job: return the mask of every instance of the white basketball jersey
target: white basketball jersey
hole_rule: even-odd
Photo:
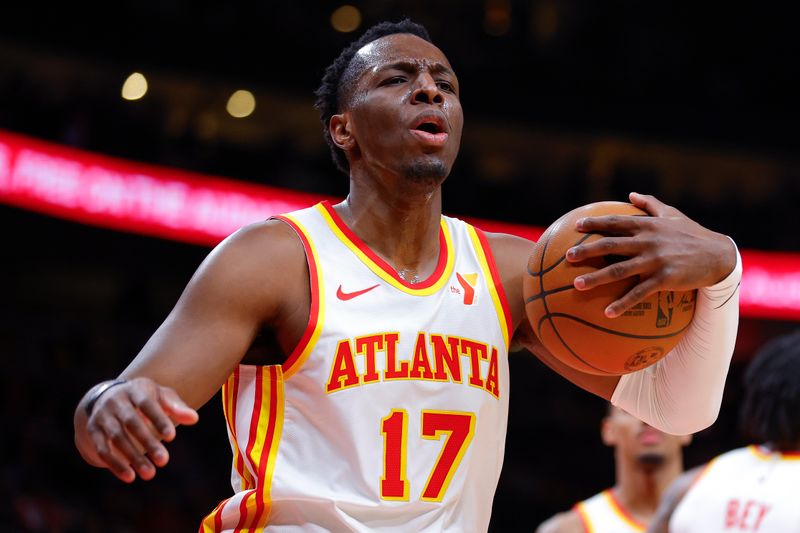
[[[503,461],[509,390],[507,355],[511,323],[506,299],[484,234],[460,220],[441,217],[439,262],[432,276],[417,284],[408,284],[345,225],[328,202],[279,217],[293,228],[304,243],[311,280],[311,317],[302,340],[281,366],[239,366],[223,388],[223,402],[233,454],[232,482],[235,493],[203,520],[200,531],[480,531],[488,528],[493,498]]]
[[[646,531],[646,525],[636,520],[622,505],[615,496],[611,488],[604,491],[576,504],[574,508],[581,517],[586,533],[640,533]]]
[[[800,453],[783,454],[755,446],[749,446],[723,454],[710,462],[676,508],[670,521],[670,533],[754,532],[761,533],[800,533]]]

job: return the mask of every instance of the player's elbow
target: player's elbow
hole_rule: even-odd
[[[665,417],[655,427],[663,432],[674,435],[688,435],[696,433],[710,427],[718,418],[720,407],[719,405],[709,405],[705,406],[687,406]]]

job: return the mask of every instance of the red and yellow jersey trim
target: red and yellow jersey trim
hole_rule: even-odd
[[[243,455],[245,460],[256,473],[256,479],[263,480],[256,486],[250,486],[236,495],[242,498],[232,497],[219,504],[201,523],[200,533],[210,533],[223,531],[223,513],[227,505],[239,499],[238,522],[234,528],[234,532],[251,531],[255,528],[262,528],[266,526],[271,509],[270,493],[278,447],[282,431],[284,403],[284,394],[281,367],[277,365],[256,367],[254,403],[246,449]],[[239,380],[239,373],[235,372],[223,388],[228,389]],[[225,390],[224,399],[229,394]]]
[[[308,236],[308,232],[298,220],[290,214],[274,217],[283,221],[293,228],[301,240],[305,250],[309,271],[311,296],[309,318],[306,328],[300,340],[290,355],[282,365],[283,379],[288,379],[301,368],[311,353],[322,331],[325,305],[324,294],[324,284],[321,271],[318,267],[318,255],[312,241]]]
[[[585,533],[595,533],[595,530],[588,515],[585,504],[582,502],[578,502],[580,503],[575,504],[573,508],[577,513],[582,523]]]
[[[511,319],[510,309],[498,270],[489,244],[484,232],[468,224],[467,228],[475,250],[485,278],[492,281],[492,284],[487,283],[487,287],[491,295],[501,327],[507,350],[513,334],[513,323]]]
[[[776,458],[776,457],[782,460],[795,461],[800,461],[800,451],[773,451],[765,448],[759,445],[751,445],[747,448],[754,456],[761,460],[771,460]]]
[[[433,294],[440,290],[448,281],[452,272],[454,263],[454,255],[452,241],[446,222],[442,219],[440,223],[439,240],[439,258],[433,273],[424,281],[412,284],[401,278],[395,270],[372,250],[348,227],[335,211],[327,200],[315,205],[334,234],[373,272],[390,285],[406,293],[417,296],[425,296]]]
[[[612,489],[608,489],[603,492],[603,494],[612,510],[619,518],[638,531],[644,532],[646,529],[646,525],[635,519],[623,506],[616,497]]]

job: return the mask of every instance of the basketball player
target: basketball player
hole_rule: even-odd
[[[614,448],[616,475],[616,485],[579,503],[569,511],[555,515],[537,528],[537,533],[635,533],[644,531],[656,511],[662,494],[670,484],[683,470],[682,448],[691,442],[691,436],[673,436],[657,430],[618,408],[611,406],[601,425],[601,436],[604,443]]]
[[[774,339],[765,345],[751,362],[744,379],[745,393],[741,414],[744,432],[763,444],[749,446],[722,454],[705,465],[693,469],[680,476],[669,488],[648,531],[678,533],[708,533],[738,531],[765,533],[786,533],[800,531],[800,498],[797,491],[800,486],[800,331]]]
[[[630,199],[653,217],[603,217],[584,220],[578,229],[618,235],[573,248],[570,261],[613,253],[630,259],[574,281],[580,290],[636,275],[641,282],[605,311],[615,317],[655,290],[701,288],[696,317],[677,350],[656,366],[621,378],[592,376],[570,371],[535,343],[525,318],[522,283],[532,242],[508,235],[491,235],[441,214],[441,187],[458,153],[463,123],[459,82],[445,55],[432,44],[424,27],[408,22],[377,25],[343,51],[326,72],[317,95],[325,133],[338,167],[350,176],[350,194],[339,204],[324,203],[243,228],[214,249],[189,283],[173,311],[119,378],[91,388],[75,411],[76,445],[88,463],[110,469],[120,480],[151,479],[169,457],[162,442],[174,439],[176,425],[196,423],[196,410],[221,388],[233,455],[233,494],[202,521],[204,531],[303,526],[307,530],[486,530],[503,457],[509,387],[507,352],[513,335],[566,377],[663,429],[686,434],[714,422],[735,340],[740,269],[736,247],[726,236],[710,231],[654,198],[633,193]]]

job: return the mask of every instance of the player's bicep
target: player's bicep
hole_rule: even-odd
[[[123,373],[123,377],[146,376],[160,384],[174,388],[189,405],[197,407],[206,402],[219,388],[242,358],[260,329],[276,319],[279,314],[287,285],[283,262],[293,255],[282,249],[293,244],[281,241],[280,231],[262,228],[243,230],[219,246],[209,255],[194,275],[170,314]],[[273,247],[270,254],[264,254],[264,247]],[[270,233],[275,234],[278,238],[270,238]]]

